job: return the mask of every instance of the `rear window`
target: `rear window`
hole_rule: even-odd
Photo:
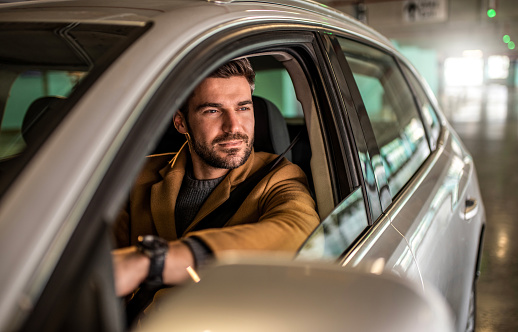
[[[415,173],[430,154],[429,144],[426,140],[425,130],[415,103],[413,95],[398,65],[393,57],[375,48],[345,39],[339,39],[340,44],[351,69],[365,106],[380,153],[381,161],[384,167],[391,195],[394,198]],[[381,192],[381,180],[378,185]]]
[[[0,23],[0,44],[10,46],[0,48],[0,194],[4,191],[65,116],[73,103],[116,57],[146,29],[142,26],[138,26],[67,23],[17,23]]]

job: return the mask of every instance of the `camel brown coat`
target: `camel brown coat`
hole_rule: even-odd
[[[213,252],[216,257],[221,253],[228,250],[278,251],[295,252],[320,221],[315,209],[315,204],[307,189],[307,182],[304,172],[298,167],[285,159],[255,187],[232,218],[221,228],[190,232],[193,226],[226,200],[233,189],[250,175],[274,159],[277,155],[261,152],[252,152],[246,163],[230,172],[209,196],[184,234],[176,234],[175,219],[175,210],[176,200],[185,172],[185,168],[190,157],[187,144],[177,153],[150,156],[131,193],[127,208],[119,216],[115,226],[115,234],[118,247],[122,247],[136,244],[138,235],[153,234],[158,235],[168,240],[174,240],[184,237],[195,236],[206,244]]]

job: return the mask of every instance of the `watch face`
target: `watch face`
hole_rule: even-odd
[[[162,238],[154,235],[147,235],[143,236],[138,236],[138,245],[139,249],[145,254],[150,257],[158,255],[163,254],[168,251],[168,242]]]

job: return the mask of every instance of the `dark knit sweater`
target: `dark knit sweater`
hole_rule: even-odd
[[[210,194],[219,183],[223,180],[224,176],[219,178],[206,180],[199,180],[195,179],[191,176],[190,172],[186,172],[178,196],[176,203],[175,212],[176,232],[179,238],[181,237],[189,225],[191,224],[199,210]]]

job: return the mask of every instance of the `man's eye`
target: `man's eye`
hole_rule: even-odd
[[[246,111],[250,110],[250,107],[246,106],[242,106],[244,107],[240,107],[239,110],[242,111]]]
[[[207,109],[209,110],[205,110],[204,113],[209,114],[213,114],[218,112],[218,110],[214,109]]]

